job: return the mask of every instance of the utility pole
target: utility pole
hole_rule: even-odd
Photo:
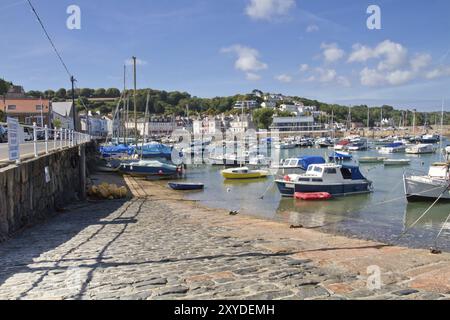
[[[80,131],[78,130],[77,121],[77,117],[75,103],[75,99],[74,84],[76,80],[72,75],[70,81],[71,79],[72,91],[72,110],[73,122],[73,126],[75,131]]]
[[[136,147],[138,143],[137,126],[137,110],[136,97],[137,89],[136,70],[136,57],[133,56],[132,58],[133,58],[134,76],[134,113],[135,131],[135,141]]]

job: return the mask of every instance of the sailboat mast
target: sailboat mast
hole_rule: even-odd
[[[136,147],[138,144],[137,123],[137,110],[136,97],[137,89],[136,70],[136,57],[133,56],[133,60],[134,76],[134,113],[135,131],[135,141]]]
[[[443,126],[444,108],[444,99],[442,99],[441,116],[441,120],[440,137],[440,150],[441,158],[443,158]]]

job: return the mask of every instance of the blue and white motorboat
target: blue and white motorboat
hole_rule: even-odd
[[[306,174],[294,174],[288,175],[281,179],[275,181],[282,196],[287,197],[293,197],[295,193],[326,192],[334,196],[340,196],[356,194],[368,193],[372,191],[372,182],[364,177],[357,166],[351,165],[342,165],[330,163],[324,164],[315,164],[309,166]]]
[[[120,164],[119,171],[125,174],[128,174],[134,176],[173,176],[181,173],[181,169],[174,164],[166,163],[160,161],[154,160],[138,160],[134,161],[124,162]]]

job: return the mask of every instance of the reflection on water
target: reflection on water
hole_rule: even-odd
[[[281,198],[274,182],[274,178],[245,180],[224,180],[220,173],[221,167],[206,166],[190,167],[187,171],[187,180],[191,182],[204,182],[205,191],[197,193],[186,193],[186,198],[199,200],[207,206],[234,210],[268,219],[272,219],[312,228],[317,228],[323,231],[390,243],[427,248],[431,245],[450,211],[450,204],[438,204],[399,241],[398,236],[419,217],[432,203],[407,203],[403,191],[403,174],[405,169],[427,171],[430,164],[441,160],[439,154],[412,156],[404,154],[384,155],[396,159],[406,158],[411,159],[411,165],[405,167],[397,166],[385,167],[381,164],[361,164],[361,171],[369,179],[373,181],[374,193],[337,198],[329,201],[300,201],[289,198]],[[315,155],[325,156],[332,151],[321,149],[294,149],[281,151],[283,158],[304,155]],[[441,236],[440,243],[443,249],[450,251],[450,229],[446,228]],[[375,149],[370,151],[353,153],[354,157],[363,157],[380,156]]]

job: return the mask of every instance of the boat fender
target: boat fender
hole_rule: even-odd
[[[284,176],[284,181],[290,182],[291,181],[291,177],[290,179],[289,175],[285,175],[287,176]]]

